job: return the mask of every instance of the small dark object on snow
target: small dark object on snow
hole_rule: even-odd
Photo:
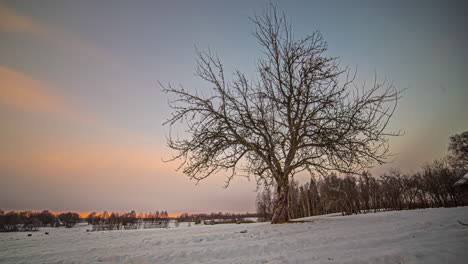
[[[240,231],[240,233],[247,233],[249,231],[245,230],[244,231]]]
[[[45,232],[45,235],[49,235],[49,233],[47,232]]]
[[[29,237],[30,237],[33,235],[31,234],[26,235]]]
[[[458,222],[459,224],[464,226],[468,226],[468,224],[462,222],[458,220]]]

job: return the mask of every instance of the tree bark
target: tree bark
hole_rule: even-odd
[[[287,222],[289,220],[288,213],[288,193],[289,189],[288,182],[286,179],[285,181],[279,182],[277,188],[277,199],[276,199],[274,208],[273,215],[271,222],[273,224],[278,224]]]

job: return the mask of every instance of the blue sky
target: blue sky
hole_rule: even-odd
[[[174,212],[195,211],[254,211],[255,184],[244,179],[235,180],[230,188],[223,189],[223,175],[196,184],[175,170],[176,165],[162,162],[172,152],[166,147],[165,136],[169,129],[161,125],[170,112],[167,96],[160,91],[157,82],[178,84],[202,91],[208,87],[195,76],[195,46],[201,49],[209,48],[219,54],[228,72],[238,69],[255,78],[255,62],[261,55],[260,47],[252,35],[254,28],[248,17],[263,10],[267,1],[0,1],[0,119],[2,126],[0,137],[0,208],[13,209],[90,210],[166,210]],[[425,162],[445,156],[449,136],[468,130],[468,51],[468,38],[464,27],[467,23],[467,4],[461,1],[273,1],[290,19],[296,38],[319,29],[329,43],[328,55],[340,57],[342,64],[358,69],[358,81],[369,80],[377,73],[378,78],[405,90],[389,130],[403,130],[406,135],[390,140],[392,153],[398,153],[389,164],[374,167],[374,174],[379,175],[389,168],[399,168],[404,172],[417,171]]]

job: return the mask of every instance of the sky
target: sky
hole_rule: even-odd
[[[238,69],[255,78],[255,62],[263,53],[252,34],[254,27],[249,18],[263,10],[268,1],[100,1],[0,0],[0,210],[101,211],[148,211],[166,210],[170,213],[197,212],[251,212],[255,210],[256,183],[243,177],[233,180],[228,188],[224,188],[225,177],[217,175],[196,183],[177,171],[177,162],[163,162],[174,154],[166,145],[169,128],[162,125],[170,113],[167,94],[162,93],[157,82],[179,84],[190,90],[204,91],[210,87],[195,76],[195,48],[212,50],[220,56],[228,72]],[[319,30],[328,42],[327,56],[339,56],[342,65],[358,69],[358,81],[365,81],[377,74],[378,78],[405,90],[389,127],[389,131],[402,130],[405,135],[390,139],[390,149],[394,154],[385,165],[376,165],[371,172],[377,176],[394,167],[404,172],[416,172],[427,162],[446,156],[449,136],[468,130],[468,36],[466,32],[468,4],[461,1],[295,1],[272,1],[285,13],[293,27],[294,35],[299,37]]]

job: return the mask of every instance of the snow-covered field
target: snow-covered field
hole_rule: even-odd
[[[307,218],[311,222],[275,225],[264,223],[182,227],[176,228],[116,231],[86,232],[86,225],[70,229],[42,229],[29,237],[24,233],[0,233],[0,263],[396,263],[468,263],[468,227],[462,224],[468,224],[468,207],[386,212],[348,216],[323,216]]]

